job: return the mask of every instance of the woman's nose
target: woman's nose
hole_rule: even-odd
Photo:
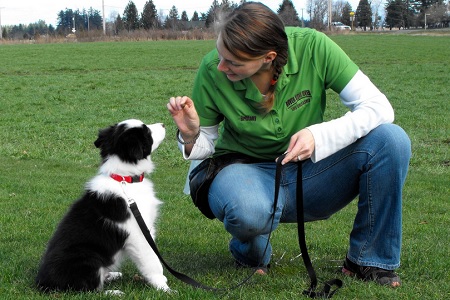
[[[218,66],[217,67],[218,70],[223,72],[228,70],[228,68],[225,61],[222,58],[219,62]]]

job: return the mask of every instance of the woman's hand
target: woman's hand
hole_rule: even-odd
[[[187,141],[192,139],[198,134],[200,127],[200,121],[193,102],[189,97],[185,96],[178,96],[176,97],[171,97],[167,103],[167,107],[172,117],[182,136],[183,140]]]
[[[311,132],[307,129],[302,129],[291,137],[289,145],[287,151],[286,149],[287,154],[283,160],[281,164],[285,164],[291,161],[296,162],[301,160],[305,160],[310,158],[315,149],[315,141],[313,136]]]
[[[189,97],[185,96],[179,96],[175,97],[171,97],[167,103],[167,107],[174,121],[180,132],[182,139],[186,142],[190,141],[194,141],[198,136],[200,129],[200,121],[193,102]],[[194,142],[183,145],[185,154],[189,156],[194,146]]]

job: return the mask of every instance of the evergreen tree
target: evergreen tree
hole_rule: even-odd
[[[221,4],[220,5],[220,9],[224,11],[228,11],[233,10],[231,9],[235,6],[228,0],[222,0]]]
[[[173,5],[169,12],[169,14],[166,19],[165,24],[165,28],[174,30],[178,29],[178,24],[179,20],[178,11],[176,7],[174,6]]]
[[[346,2],[343,7],[342,10],[341,22],[344,24],[351,26],[352,24],[350,23],[352,23],[350,19],[350,13],[352,10],[351,4],[348,2]]]
[[[197,11],[194,11],[193,15],[191,19],[191,21],[199,21],[199,17]]]
[[[277,12],[279,16],[283,21],[286,26],[300,26],[300,22],[301,23],[299,19],[298,14],[291,0],[283,0],[278,9]]]
[[[87,26],[87,17],[86,13],[83,13],[78,10],[74,11],[71,9],[67,9],[64,11],[61,10],[58,14],[57,23],[57,30],[59,34],[65,35],[72,32],[73,29],[80,30],[84,30]]]
[[[238,6],[228,0],[222,0],[221,5],[217,0],[213,0],[213,2],[205,16],[202,12],[202,16],[201,20],[206,22],[205,23],[205,27],[209,27],[214,24],[214,23],[222,14],[225,15]]]
[[[213,0],[213,2],[207,13],[206,14],[205,25],[208,29],[211,25],[213,25],[215,21],[218,16],[220,6],[217,0]]]
[[[150,0],[145,3],[142,14],[141,15],[141,23],[142,27],[146,30],[154,29],[159,27],[159,19],[156,8],[152,0]]]
[[[180,18],[179,23],[179,29],[183,30],[187,30],[188,29],[192,26],[191,22],[189,22],[189,17],[188,19],[187,12],[185,11],[183,11]]]
[[[114,30],[116,35],[120,33],[119,32],[125,29],[124,23],[120,15],[121,14],[118,14],[116,19],[114,23],[115,27],[114,25],[115,29]]]
[[[96,10],[91,7],[87,12],[86,15],[85,20],[86,18],[86,23],[85,27],[91,29],[101,29],[103,26],[103,19],[101,15],[100,16],[100,11]]]
[[[189,20],[188,15],[187,17],[187,12],[185,11],[183,11],[181,15],[181,21],[183,21],[188,22]]]
[[[131,31],[135,30],[139,28],[139,19],[138,12],[136,6],[134,2],[130,1],[125,8],[122,19],[124,23],[124,27],[129,31]]]
[[[77,11],[74,11],[72,20],[74,23],[74,27],[77,31],[79,30],[84,31],[82,30],[87,30],[87,20],[84,13],[79,10],[75,10]]]
[[[73,23],[74,13],[72,9],[66,9],[66,11],[61,10],[58,14],[57,23],[57,32],[64,35],[69,34],[73,26]]]
[[[386,15],[385,22],[388,26],[391,31],[393,27],[398,27],[399,29],[405,25],[404,19],[407,14],[407,5],[405,1],[401,0],[390,0],[386,5]]]
[[[358,26],[363,27],[364,31],[366,31],[368,26],[370,29],[372,25],[372,12],[371,7],[368,1],[369,0],[360,0],[355,15],[357,22]]]

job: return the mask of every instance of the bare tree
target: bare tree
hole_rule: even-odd
[[[332,3],[332,20],[335,21],[339,21],[345,24],[350,25],[345,22],[345,17],[348,17],[343,15],[344,11],[344,8],[348,2],[347,2],[343,0],[338,0]]]
[[[449,18],[450,16],[448,11],[447,10],[447,4],[443,3],[435,3],[429,7],[425,12],[426,13],[430,15],[427,19],[427,26],[434,27],[443,27],[446,22],[448,27]]]
[[[310,17],[310,27],[314,28],[318,30],[324,30],[326,26],[325,25],[325,17],[327,16],[328,6],[328,0],[308,0],[307,5],[307,9],[309,13]]]
[[[376,29],[381,26],[380,25],[381,17],[380,18],[379,10],[381,5],[384,0],[372,0],[371,2],[372,10],[374,17],[374,21],[373,28]]]

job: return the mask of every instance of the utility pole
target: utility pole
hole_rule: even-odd
[[[303,14],[304,8],[301,8],[302,12],[302,27],[306,27],[304,25],[304,21]]]
[[[332,15],[332,0],[328,0],[328,28],[331,32]]]
[[[426,31],[427,27],[427,14],[429,17],[430,14],[425,13],[424,15],[425,17],[424,24],[424,28]]]
[[[104,4],[104,0],[102,0],[102,11],[103,27],[103,34],[106,35],[106,31],[105,16],[105,11]]]

